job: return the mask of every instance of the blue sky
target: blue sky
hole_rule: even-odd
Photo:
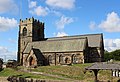
[[[52,37],[67,36],[74,35],[103,33],[104,37],[105,50],[112,51],[120,48],[120,5],[119,7],[120,0],[0,0],[0,58],[1,56],[4,60],[11,59],[16,59],[17,49],[18,34],[19,22],[20,18],[23,19],[29,18],[33,17],[45,23],[45,37]]]

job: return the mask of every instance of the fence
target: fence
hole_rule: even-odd
[[[112,76],[116,77],[120,77],[120,70],[116,70],[112,71]]]

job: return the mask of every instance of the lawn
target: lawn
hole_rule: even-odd
[[[15,76],[27,78],[31,78],[42,79],[52,79],[59,80],[52,77],[39,75],[35,75],[30,73],[22,72],[14,69],[8,68],[6,68],[4,69],[0,72],[0,77],[6,77],[11,76]]]
[[[33,69],[27,68],[29,70],[36,72],[41,72],[45,74],[48,74],[56,76],[70,79],[75,80],[79,80],[83,82],[93,82],[94,80],[94,75],[92,71],[87,71],[84,75],[84,68],[92,64],[88,63],[86,64],[76,64],[69,66],[41,66],[37,68]],[[0,76],[4,76],[6,77],[12,75],[16,75],[20,77],[30,78],[45,79],[50,79],[59,80],[63,80],[65,79],[50,77],[52,76],[38,75],[32,74],[28,72],[29,73],[18,71],[19,70],[24,68],[22,67],[18,67],[18,70],[7,68],[0,72]],[[116,77],[112,77],[111,75],[111,71],[109,70],[100,70],[98,74],[98,79],[102,81],[112,80],[114,82],[118,82],[116,81],[120,78]]]

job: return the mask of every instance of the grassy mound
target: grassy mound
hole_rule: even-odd
[[[86,64],[75,64],[71,66],[42,66],[34,69],[28,68],[19,67],[18,70],[7,68],[3,70],[0,72],[0,76],[5,76],[5,77],[13,75],[16,75],[20,77],[30,78],[45,79],[49,79],[60,80],[64,80],[64,78],[75,80],[79,80],[85,82],[93,82],[94,80],[94,75],[92,71],[87,71],[84,75],[84,68],[90,65],[92,65],[88,63]],[[111,75],[111,71],[109,70],[100,70],[98,74],[98,79],[101,81],[105,81],[112,80],[114,82],[118,82],[116,81],[120,78],[116,77],[112,77]],[[41,74],[35,75],[37,74],[33,74],[29,72],[21,72],[20,69],[24,69],[31,70],[32,73],[33,71],[36,72],[43,73],[43,75]],[[50,76],[46,76],[46,74],[53,75],[52,77]],[[57,76],[59,78],[57,78],[53,76]]]

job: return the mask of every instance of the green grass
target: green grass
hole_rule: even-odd
[[[10,68],[6,68],[4,69],[0,72],[0,77],[6,77],[11,76],[15,76],[27,78],[31,78],[42,79],[53,79],[60,80],[62,79],[50,77],[48,76],[37,75],[29,73],[18,71],[15,70]]]
[[[93,72],[89,71],[87,71],[84,75],[84,68],[91,65],[91,63],[88,63],[84,64],[75,64],[71,66],[43,66],[33,69],[30,70],[32,71],[45,73],[43,74],[49,74],[56,75],[62,77],[71,79],[75,80],[79,80],[85,82],[93,82],[94,80],[94,76]],[[12,75],[19,75],[21,77],[31,78],[48,79],[61,80],[65,80],[61,78],[56,78],[49,76],[37,75],[29,73],[28,73],[17,71],[13,69],[6,68],[5,70],[4,68],[4,70],[0,72],[0,76],[4,76],[6,77]],[[114,77],[112,79],[111,75],[111,71],[109,70],[100,70],[98,74],[98,79],[101,80],[107,81],[108,80],[113,80],[113,82],[118,82],[116,81],[120,78]],[[25,69],[22,67],[18,67],[18,69]]]
[[[84,67],[89,66],[87,65],[83,65],[85,64],[77,65],[78,64],[71,66],[45,66],[39,67],[35,69],[31,70],[33,71],[42,72],[48,74],[46,73],[59,76],[72,79],[79,80],[84,80],[84,76],[83,78],[84,74],[83,71]]]

